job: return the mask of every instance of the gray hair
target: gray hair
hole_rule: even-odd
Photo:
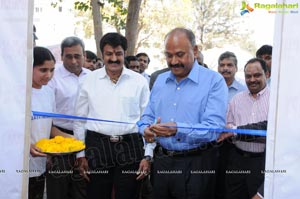
[[[72,37],[68,37],[63,40],[61,44],[61,54],[62,56],[64,52],[64,48],[68,47],[72,47],[78,45],[80,45],[82,48],[84,54],[85,48],[84,42],[79,38],[74,36],[70,36]]]
[[[218,65],[220,65],[220,63],[223,59],[230,58],[232,57],[235,65],[237,68],[237,57],[236,56],[233,52],[227,51],[223,53],[222,53],[219,58],[218,61]]]

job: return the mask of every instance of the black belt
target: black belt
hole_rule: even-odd
[[[66,129],[56,126],[54,126],[65,133],[72,135],[74,135],[73,131],[71,130]]]
[[[93,131],[87,130],[87,136],[89,133],[89,135],[99,139],[103,139],[107,138],[110,142],[117,142],[126,141],[135,136],[137,137],[140,136],[138,133],[134,133],[122,135],[107,135],[103,134]]]
[[[197,148],[186,150],[181,151],[171,150],[166,149],[159,145],[155,148],[155,151],[157,155],[159,155],[163,154],[169,156],[177,157],[181,157],[197,155],[201,155],[206,152],[215,147],[215,142],[211,142]]]
[[[245,151],[240,149],[235,146],[236,152],[242,156],[244,157],[248,157],[252,158],[253,156],[253,158],[258,157],[263,157],[265,156],[265,152],[251,152]]]

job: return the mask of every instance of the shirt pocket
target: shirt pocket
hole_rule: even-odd
[[[131,118],[135,118],[140,117],[140,112],[139,101],[137,97],[122,97],[121,99],[121,103],[123,111],[123,115],[126,117]]]

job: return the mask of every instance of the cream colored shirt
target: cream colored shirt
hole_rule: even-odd
[[[76,96],[77,96],[78,88],[79,84],[87,74],[91,72],[88,69],[82,68],[82,71],[79,76],[76,75],[72,73],[65,69],[65,67],[61,65],[55,68],[54,76],[48,84],[54,91],[55,95],[56,105],[56,110],[58,114],[74,115]],[[53,122],[54,125],[68,130],[73,130],[73,120],[65,119],[54,119]]]
[[[74,122],[74,135],[84,142],[86,129],[107,135],[121,135],[133,133],[137,133],[138,129],[135,123],[140,120],[140,118],[148,102],[149,96],[149,89],[148,84],[145,78],[139,74],[124,67],[121,76],[116,84],[113,83],[108,76],[104,67],[93,72],[87,76],[80,86],[75,107],[75,115],[77,116],[124,122],[128,122],[130,124],[123,124],[106,122],[92,121],[86,121],[78,120]],[[79,153],[79,157],[83,155]]]

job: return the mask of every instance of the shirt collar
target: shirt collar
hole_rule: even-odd
[[[99,78],[102,79],[107,77],[109,80],[110,78],[107,73],[105,69],[107,67],[102,67],[104,68],[99,69]],[[119,79],[124,76],[124,77],[129,76],[130,76],[130,70],[123,66],[122,72],[119,78]]]
[[[196,60],[195,61],[190,72],[186,78],[184,79],[188,79],[198,84],[199,80],[199,74],[202,66],[199,65]],[[176,78],[174,74],[170,71],[169,77],[166,80],[166,82],[170,80],[172,81],[176,81]]]
[[[62,72],[62,77],[66,77],[72,75],[78,76],[76,75],[73,73],[72,73],[65,68],[63,64],[61,68]],[[87,69],[83,67],[82,66],[82,70],[79,76],[84,75],[85,75],[89,72],[88,69]]]
[[[232,83],[228,88],[232,88],[238,90],[239,88],[239,83],[234,79]]]
[[[72,73],[67,70],[63,64],[61,67],[61,69],[62,73],[61,73],[63,77],[66,77],[71,75]]]
[[[264,95],[269,89],[267,85],[266,85],[264,89],[263,89],[259,92],[257,93],[257,97]],[[248,88],[248,93],[252,98],[252,95],[249,90]]]

